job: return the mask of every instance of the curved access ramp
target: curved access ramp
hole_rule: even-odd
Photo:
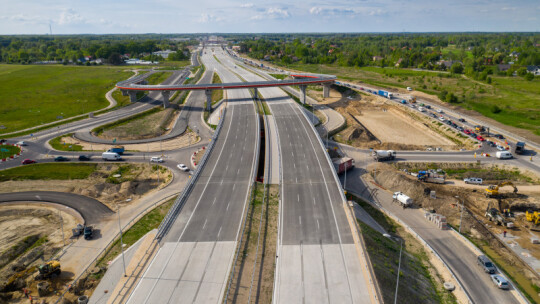
[[[33,202],[49,202],[64,205],[73,209],[80,213],[87,224],[95,224],[107,216],[114,214],[114,212],[107,206],[95,199],[76,194],[70,193],[47,191],[28,191],[24,192],[0,193],[0,203]]]

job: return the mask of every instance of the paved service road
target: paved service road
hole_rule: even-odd
[[[95,224],[107,216],[114,214],[115,213],[102,203],[92,198],[80,195],[69,193],[46,191],[30,191],[27,192],[0,193],[0,203],[25,202],[48,202],[55,203],[67,206],[77,211],[84,219],[87,224]]]
[[[256,146],[259,139],[258,120],[249,92],[245,90],[227,91],[229,100],[222,129],[212,152],[180,214],[166,236],[162,240],[161,247],[159,251],[128,301],[130,303],[221,303],[237,244],[239,233],[249,194],[250,184],[254,178],[253,171],[258,153]],[[206,54],[201,57],[208,70],[216,69],[223,81],[240,81],[235,75],[222,68],[212,55],[211,48],[206,48]],[[222,50],[216,47],[216,52]]]
[[[369,274],[361,261],[359,249],[354,242],[345,211],[345,203],[323,149],[320,145],[317,136],[303,114],[302,109],[279,88],[258,89],[271,109],[277,128],[281,158],[282,178],[278,256],[276,271],[274,297],[274,303],[367,303],[372,302],[371,288],[368,284]],[[260,77],[242,68],[233,68],[236,64],[229,56],[217,55],[220,61],[249,81],[260,80]]]

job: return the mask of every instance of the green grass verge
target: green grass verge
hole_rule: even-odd
[[[284,74],[268,74],[271,76],[277,79],[281,79],[281,80],[285,79],[288,75]]]
[[[8,169],[0,171],[0,182],[12,180],[58,180],[81,179],[87,179],[92,173],[96,171],[97,164],[81,163],[44,163],[42,164],[32,164]]]
[[[61,139],[63,137],[73,136],[73,132],[68,134],[62,135],[55,138],[49,141],[49,143],[53,149],[61,151],[83,151],[83,147],[79,145],[73,144],[69,145],[62,142]]]
[[[123,233],[123,243],[126,245],[123,250],[126,250],[146,234],[152,230],[158,228],[163,219],[173,204],[177,197],[171,199],[149,212],[145,215],[129,229]],[[99,267],[106,267],[108,262],[112,260],[121,253],[120,239],[118,239],[113,244],[107,254],[101,259],[97,263]]]
[[[155,85],[160,84],[172,75],[172,72],[167,72],[169,71],[165,72],[156,72],[152,74],[145,79],[148,83],[148,85]]]
[[[156,107],[140,113],[124,118],[108,124],[103,125],[93,129],[91,132],[94,133],[99,136],[105,130],[111,129],[118,126],[128,123],[132,121],[152,114],[163,110],[160,106],[156,106]]]
[[[222,99],[223,99],[223,90],[212,90],[212,105],[213,105]],[[222,83],[221,79],[217,73],[215,71],[213,75],[212,82],[213,84]]]
[[[0,145],[0,150],[1,148],[0,155],[0,159],[7,158],[11,157],[10,156],[18,154],[21,150],[20,148],[16,146],[6,145]]]
[[[61,116],[65,118],[105,108],[108,104],[104,94],[119,81],[127,79],[132,73],[124,71],[125,67],[121,69],[109,67],[96,67],[24,65],[0,65],[0,99],[5,101],[0,112],[0,124],[6,127],[0,132],[7,133],[55,121]]]

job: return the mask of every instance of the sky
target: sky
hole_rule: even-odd
[[[155,33],[217,33],[350,32],[506,32],[519,31],[540,32],[540,0],[350,0],[290,0],[286,1],[262,0],[97,0],[90,1],[69,0],[0,0],[0,34],[47,34],[51,28],[53,34]]]

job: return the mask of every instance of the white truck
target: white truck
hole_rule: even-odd
[[[395,192],[393,195],[393,199],[400,203],[403,208],[409,207],[412,206],[413,202],[413,200],[402,192]]]
[[[102,155],[102,159],[106,161],[116,161],[121,160],[121,156],[118,153],[114,152],[103,152]]]
[[[513,158],[513,156],[511,152],[507,151],[497,151],[496,153],[496,157],[499,159],[509,159]]]
[[[395,159],[396,155],[396,152],[393,150],[374,150],[372,153],[372,155],[377,162],[382,161]]]

